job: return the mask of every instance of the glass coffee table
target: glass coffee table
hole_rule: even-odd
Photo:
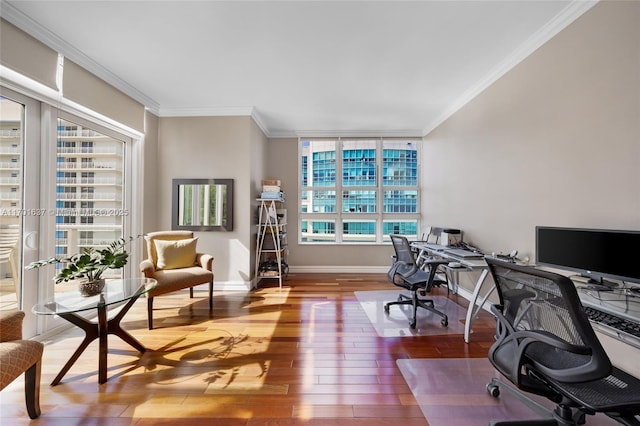
[[[107,381],[107,355],[108,349],[107,338],[108,334],[114,334],[139,351],[144,353],[147,349],[137,340],[120,326],[121,320],[139,297],[154,288],[157,284],[156,280],[148,278],[139,278],[135,279],[120,279],[108,280],[102,292],[98,295],[87,297],[81,296],[78,289],[58,294],[34,306],[31,310],[37,315],[57,315],[84,330],[85,338],[52,382],[52,386],[57,385],[91,342],[98,339],[99,343],[98,376],[100,385]],[[126,302],[113,318],[107,319],[107,307]],[[90,321],[78,313],[93,310],[97,310],[97,322]]]

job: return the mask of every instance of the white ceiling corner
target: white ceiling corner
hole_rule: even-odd
[[[447,1],[366,1],[238,2],[207,0],[190,2],[170,1],[67,2],[61,1],[1,0],[0,12],[4,18],[141,103],[157,116],[250,116],[268,137],[326,136],[424,136],[598,2],[589,0]]]

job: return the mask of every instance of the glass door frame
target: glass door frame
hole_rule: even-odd
[[[125,210],[130,211],[133,198],[130,182],[132,177],[132,162],[134,138],[102,125],[99,120],[82,117],[71,112],[65,111],[43,103],[43,133],[47,134],[44,138],[42,161],[42,171],[47,178],[42,179],[40,187],[40,205],[48,211],[56,211],[57,191],[57,163],[58,119],[62,119],[103,134],[123,142],[124,148],[123,179],[123,199]],[[56,237],[56,214],[42,216],[40,226],[41,231],[38,245],[43,248],[40,258],[48,258],[55,255]],[[55,295],[55,285],[51,277],[53,267],[40,268],[38,301]],[[37,318],[38,322],[37,330],[38,334],[46,333],[60,327],[65,327],[69,325],[60,318],[55,316],[42,316]],[[133,235],[131,230],[138,227],[135,221],[129,214],[123,218],[123,237],[127,238]],[[133,249],[129,249],[130,253],[129,263],[124,269],[124,278],[132,278],[134,273],[132,266],[136,262],[137,256],[132,253]],[[96,313],[88,312],[90,316]]]
[[[40,335],[49,335],[59,325],[63,325],[62,320],[44,319],[32,313],[31,309],[38,301],[54,294],[54,285],[49,268],[44,268],[25,271],[24,266],[48,255],[55,246],[55,236],[57,125],[59,117],[93,128],[124,142],[124,162],[123,166],[124,190],[123,197],[125,209],[140,213],[127,215],[123,224],[123,237],[135,236],[142,233],[142,195],[143,167],[134,167],[135,163],[142,165],[144,134],[129,131],[80,107],[76,108],[56,102],[51,97],[36,91],[8,84],[0,78],[0,96],[24,105],[24,112],[22,165],[23,171],[21,192],[23,204],[20,208],[26,211],[46,212],[38,215],[22,215],[21,258],[17,261],[20,272],[21,299],[18,307],[25,312],[23,327],[24,339]],[[138,264],[142,257],[142,242],[135,240],[129,247],[129,263],[124,271],[124,278],[132,278],[136,273]]]
[[[19,250],[20,256],[16,259],[20,292],[17,302],[17,308],[25,311],[25,317],[23,323],[23,333],[25,337],[31,337],[37,334],[37,319],[30,309],[38,300],[39,286],[39,278],[32,275],[26,280],[23,266],[38,259],[39,253],[38,237],[40,224],[40,218],[38,214],[26,214],[30,212],[41,212],[38,191],[41,175],[41,142],[42,138],[41,125],[41,103],[32,98],[21,94],[5,87],[0,85],[0,95],[9,100],[23,105],[22,133],[23,139],[21,158],[21,193],[22,201],[20,207],[21,213],[20,228]]]

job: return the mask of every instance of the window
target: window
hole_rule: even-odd
[[[58,211],[56,217],[56,230],[60,235],[64,234],[64,238],[56,241],[56,253],[64,252],[75,253],[86,247],[102,248],[124,235],[125,217],[119,212],[125,212],[123,179],[124,171],[124,148],[125,142],[117,137],[101,133],[90,124],[79,124],[65,118],[58,118],[57,165],[58,178],[56,193]],[[94,160],[95,150],[100,150],[102,164],[113,164],[112,168],[101,167]],[[80,140],[88,135],[99,136],[96,142]],[[119,277],[122,271],[113,271],[108,277]],[[76,172],[65,172],[64,169],[72,168],[81,169]]]
[[[300,233],[299,238],[300,243],[378,243],[389,241],[388,234],[395,233],[416,239],[419,226],[418,139],[354,138],[342,138],[310,139],[300,138],[299,184]]]

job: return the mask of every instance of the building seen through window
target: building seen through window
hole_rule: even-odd
[[[411,139],[388,139],[374,138],[362,139],[329,138],[325,139],[300,139],[300,186],[299,198],[301,215],[300,220],[300,242],[330,242],[377,243],[387,241],[389,233],[402,234],[412,238],[417,236],[419,213],[418,162],[418,141]]]
[[[58,119],[57,152],[56,207],[55,211],[56,225],[56,255],[61,256],[79,253],[85,248],[103,248],[123,236],[124,220],[127,212],[124,207],[124,142],[91,129],[62,119]],[[117,277],[121,276],[121,271],[115,271],[107,276]]]

